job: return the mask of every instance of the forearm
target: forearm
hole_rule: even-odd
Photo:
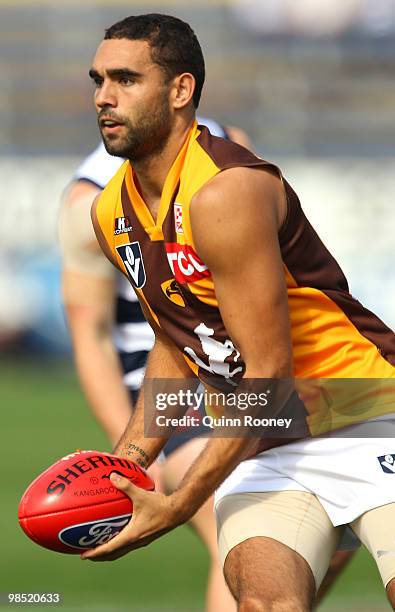
[[[147,468],[156,458],[171,435],[171,431],[166,431],[167,435],[160,437],[146,436],[149,420],[155,419],[156,409],[154,403],[153,393],[145,393],[145,384],[143,384],[133,416],[115,450],[116,453],[139,463],[142,467]],[[161,379],[165,385],[166,379],[186,379],[193,376],[178,350],[165,339],[157,337],[155,344],[148,358],[145,376],[145,381],[156,380],[159,387]],[[182,416],[187,410],[188,406],[179,406],[174,409],[173,416]]]
[[[128,458],[146,469],[153,463],[166,443],[168,439],[167,437],[145,437],[145,410],[144,389],[142,389],[139,396],[133,415],[129,422],[114,451],[114,453],[122,457]]]

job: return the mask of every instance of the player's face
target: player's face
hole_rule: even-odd
[[[110,39],[102,42],[96,53],[90,75],[95,84],[94,100],[98,116],[99,127],[107,151],[112,155],[128,158],[135,162],[160,152],[166,144],[172,128],[172,115],[169,100],[170,84],[166,82],[166,77],[162,69],[152,61],[149,45],[146,41],[121,39]]]

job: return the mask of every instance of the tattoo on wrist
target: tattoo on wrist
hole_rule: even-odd
[[[135,462],[144,468],[148,465],[150,457],[143,449],[132,443],[127,443],[124,448],[125,455],[133,456]],[[136,458],[136,453],[142,456]]]

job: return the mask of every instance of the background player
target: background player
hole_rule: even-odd
[[[63,258],[63,294],[78,374],[88,403],[113,445],[117,443],[128,422],[143,377],[147,355],[153,345],[154,337],[151,328],[145,320],[135,293],[128,281],[106,260],[95,258],[94,251],[90,247],[90,241],[95,239],[90,218],[90,209],[94,198],[105,186],[122,164],[124,160],[108,155],[102,143],[77,169],[72,183],[66,191],[62,208],[61,231]],[[206,546],[210,556],[210,569],[207,591],[207,608],[210,612],[233,609],[235,605],[225,584],[218,559],[215,524],[211,498],[192,519],[190,523]],[[164,450],[166,459],[160,467],[156,462],[152,467],[151,475],[168,490],[174,490],[181,480],[187,468],[200,452],[206,440],[196,437],[173,436]],[[249,148],[253,147],[248,136],[239,128],[225,127],[210,119],[199,118],[200,123],[208,126],[213,135],[231,139]],[[194,430],[193,435],[200,433]]]

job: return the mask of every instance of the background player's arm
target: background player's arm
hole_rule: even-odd
[[[62,253],[62,283],[63,297],[73,346],[76,365],[84,393],[95,416],[114,445],[118,441],[128,422],[131,412],[131,404],[127,390],[123,382],[120,364],[112,339],[112,331],[114,320],[115,290],[115,270],[100,249],[95,236],[90,217],[90,209],[94,198],[101,190],[90,182],[78,181],[73,183],[66,193],[62,206],[60,221],[60,233]]]

